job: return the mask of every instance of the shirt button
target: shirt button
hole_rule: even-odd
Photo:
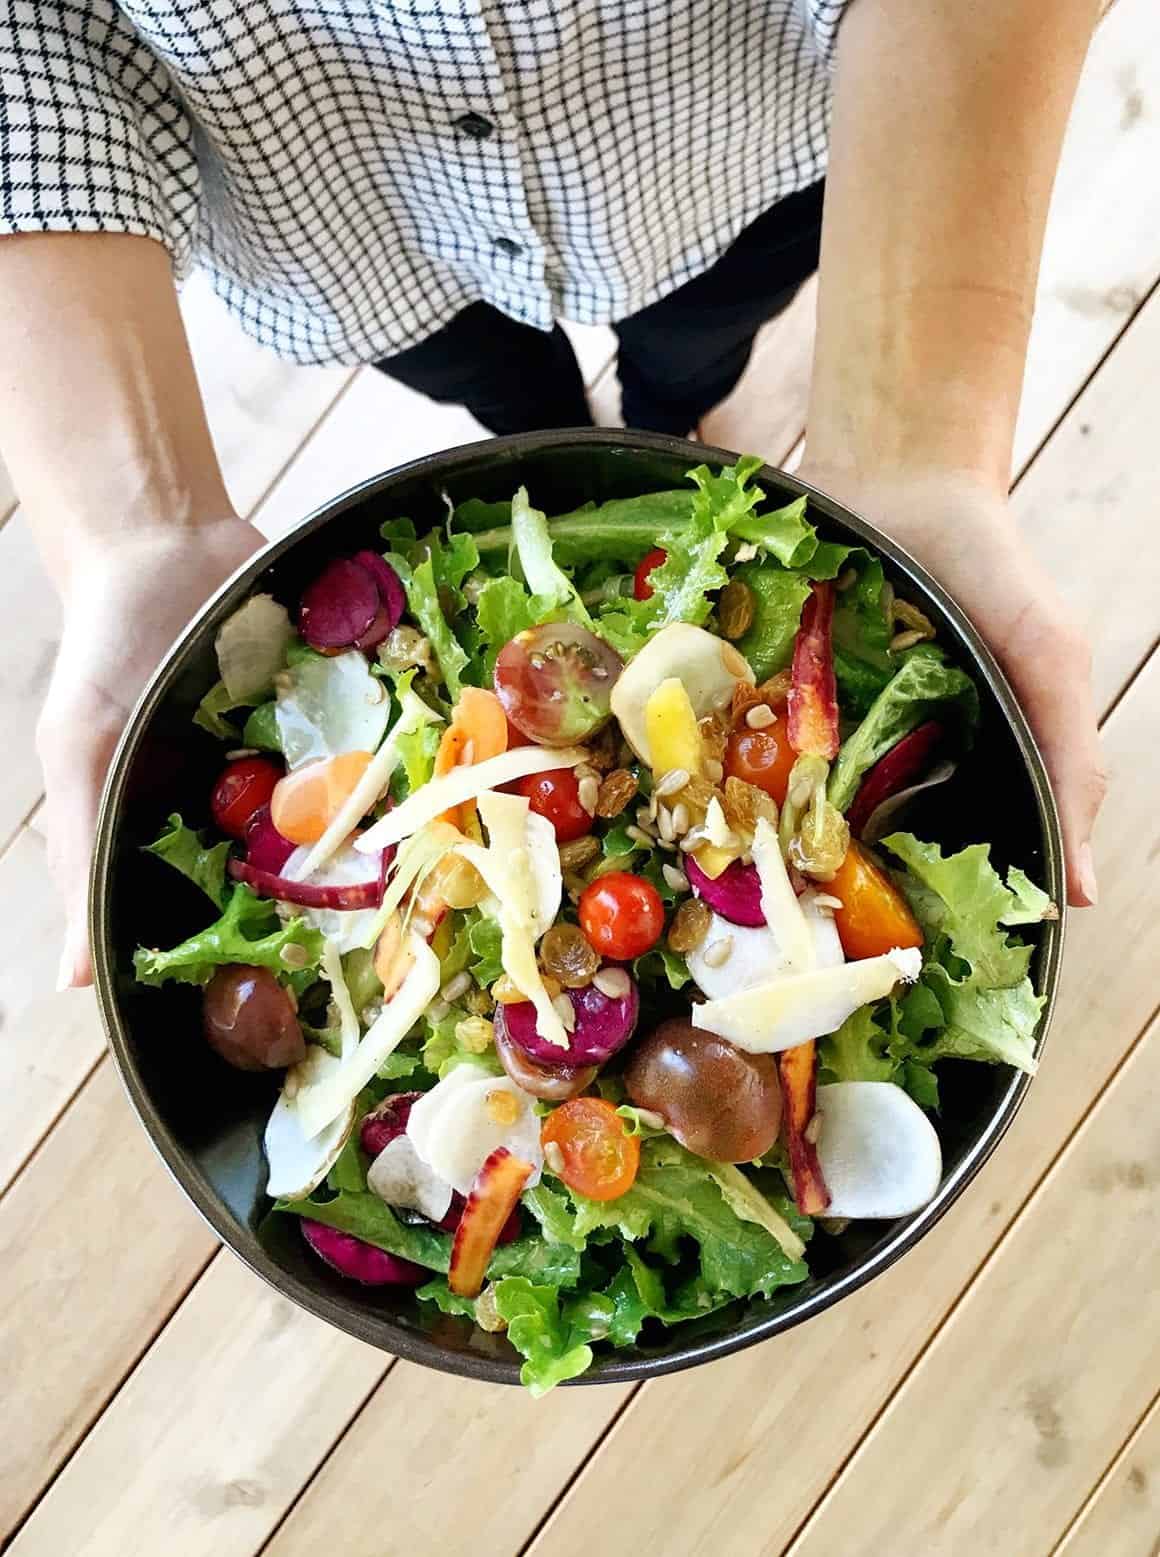
[[[520,255],[523,251],[523,246],[508,237],[499,237],[494,239],[494,247],[501,252],[512,257]]]
[[[491,136],[495,127],[492,122],[485,117],[475,112],[471,111],[456,119],[453,124],[462,133],[473,139],[482,140]]]

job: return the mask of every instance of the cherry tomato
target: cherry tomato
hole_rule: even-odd
[[[212,791],[210,804],[213,817],[220,830],[233,838],[242,839],[250,822],[258,811],[269,803],[275,787],[282,777],[282,767],[267,757],[246,757],[233,761],[222,771]]]
[[[650,950],[660,938],[664,925],[664,908],[658,892],[649,882],[625,872],[613,872],[592,882],[581,895],[578,907],[581,928],[594,949],[605,957],[618,961],[630,960]]]
[[[884,954],[895,948],[920,947],[923,943],[922,933],[901,893],[889,878],[860,846],[851,842],[843,862],[825,890],[841,900],[842,907],[834,911],[835,922],[846,957],[855,960]]]
[[[547,1117],[540,1133],[544,1146],[556,1145],[564,1162],[558,1175],[568,1187],[592,1200],[609,1201],[618,1198],[631,1188],[639,1170],[640,1138],[628,1132],[625,1122],[617,1113],[614,1105],[605,1099],[584,1096],[565,1102]]]
[[[624,666],[621,658],[611,646],[584,627],[568,622],[553,622],[524,630],[504,645],[496,661],[493,678],[495,690],[509,721],[535,742],[547,746],[568,746],[597,731],[609,718],[611,691]]]
[[[647,553],[636,568],[634,576],[634,598],[639,601],[650,599],[654,592],[649,577],[653,570],[661,566],[667,559],[667,554],[662,548],[655,548]]]
[[[208,1043],[233,1067],[249,1071],[287,1067],[299,1063],[306,1055],[305,1041],[290,998],[270,970],[255,966],[232,964],[220,966],[205,988],[203,999],[203,1030]]]
[[[727,777],[735,777],[755,786],[770,795],[780,807],[785,801],[790,775],[797,755],[789,743],[786,721],[780,716],[776,723],[755,731],[746,727],[734,731],[727,742],[724,765]]]
[[[371,760],[371,753],[353,750],[328,759],[313,761],[279,779],[270,798],[271,819],[278,832],[296,844],[307,845],[318,841],[359,782]]]
[[[571,769],[560,769],[524,777],[514,783],[513,790],[528,799],[531,810],[552,823],[558,843],[566,843],[586,835],[592,827],[592,818],[580,803],[578,796],[579,783]]]

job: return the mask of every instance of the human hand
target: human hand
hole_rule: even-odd
[[[1005,671],[1032,726],[1051,779],[1062,822],[1069,903],[1075,906],[1092,906],[1098,897],[1090,838],[1107,785],[1099,744],[1089,644],[1052,582],[1015,527],[1006,498],[963,477],[864,478],[851,471],[809,463],[808,458],[798,475],[874,522],[918,559],[969,615]]]
[[[92,976],[87,933],[88,875],[101,787],[115,746],[140,691],[182,628],[209,596],[264,540],[254,527],[232,516],[195,526],[138,528],[70,559],[69,578],[63,582],[64,628],[59,653],[37,728],[37,744],[45,779],[49,863],[65,904],[66,929],[57,987],[90,984]]]

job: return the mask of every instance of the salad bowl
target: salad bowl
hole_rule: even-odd
[[[522,1359],[507,1338],[398,1286],[359,1286],[321,1263],[302,1237],[296,1217],[271,1213],[263,1138],[278,1087],[270,1074],[228,1068],[203,1040],[200,991],[180,982],[153,989],[134,976],[135,949],[180,943],[206,922],[206,906],[194,884],[164,874],[148,850],[173,813],[201,819],[223,750],[192,718],[219,676],[215,642],[223,625],[258,591],[292,607],[334,557],[382,550],[382,525],[406,515],[421,535],[446,523],[448,512],[467,503],[503,504],[525,486],[539,509],[556,514],[681,487],[691,467],[728,465],[735,456],[669,437],[635,432],[576,430],[505,438],[439,453],[376,477],[337,497],[240,569],[188,627],[144,691],[113,760],[100,811],[92,880],[90,929],[99,1002],[115,1063],[141,1122],[178,1183],[221,1239],[257,1274],[305,1310],[392,1354],[467,1377],[518,1383]],[[984,840],[999,871],[1018,870],[1058,905],[1065,899],[1059,822],[1043,764],[1020,708],[1002,673],[967,617],[934,579],[873,525],[781,471],[762,466],[751,478],[772,507],[807,496],[809,516],[823,542],[865,547],[881,560],[887,582],[923,612],[951,660],[970,675],[979,693],[978,728],[948,781],[913,796],[905,826],[950,852]],[[1028,1070],[951,1059],[941,1067],[936,1123],[942,1174],[932,1198],[906,1217],[832,1225],[810,1243],[808,1277],[764,1296],[740,1298],[669,1328],[645,1326],[635,1343],[602,1350],[574,1382],[625,1382],[696,1365],[775,1336],[834,1305],[898,1260],[951,1208],[1008,1128],[1031,1080]],[[1029,979],[1040,1008],[1033,1058],[1042,1051],[1059,977],[1063,919],[1053,912],[1020,920],[1022,939],[1030,945]]]

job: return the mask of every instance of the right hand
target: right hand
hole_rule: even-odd
[[[265,542],[252,525],[231,515],[194,526],[136,528],[70,558],[69,578],[63,582],[64,625],[60,649],[37,729],[37,745],[45,777],[49,864],[65,903],[66,927],[57,988],[89,984],[92,977],[87,930],[89,867],[101,789],[114,748],[141,690],[183,627],[218,586]]]

